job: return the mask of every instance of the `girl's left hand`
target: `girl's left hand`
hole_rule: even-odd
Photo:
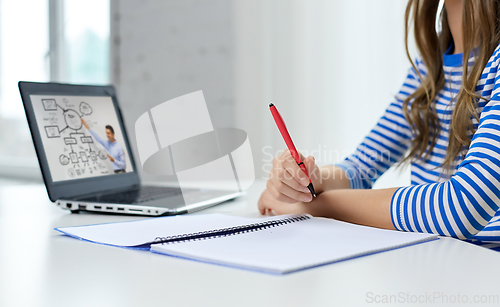
[[[277,215],[288,214],[297,214],[308,213],[306,203],[300,202],[294,203],[282,202],[278,200],[272,195],[270,190],[266,189],[262,194],[258,202],[258,208],[261,214],[266,215],[279,214]]]

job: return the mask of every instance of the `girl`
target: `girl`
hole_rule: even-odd
[[[358,147],[354,154],[338,165],[317,167],[312,156],[305,158],[304,162],[319,196],[313,200],[307,189],[308,180],[287,151],[273,161],[273,169],[258,205],[261,213],[309,213],[313,215],[330,217],[359,224],[389,229],[432,233],[480,242],[500,242],[500,46],[500,0],[446,0],[440,17],[441,31],[437,33],[435,27],[439,0],[410,0],[406,10],[406,46],[408,56],[408,30],[412,18],[416,41],[421,58],[414,62],[400,91],[378,123]],[[394,163],[411,163],[412,186],[375,190],[370,189],[375,180]]]

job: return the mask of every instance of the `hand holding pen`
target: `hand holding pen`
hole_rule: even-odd
[[[315,163],[315,159],[311,156],[306,158],[296,150],[286,128],[283,120],[275,108],[272,104],[270,106],[273,117],[276,121],[278,127],[289,149],[273,160],[273,167],[270,173],[266,186],[266,190],[262,197],[266,198],[266,202],[279,202],[284,203],[311,202],[316,193],[314,187],[318,190],[320,186],[319,179],[319,168]]]

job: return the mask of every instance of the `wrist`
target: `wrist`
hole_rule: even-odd
[[[314,181],[314,187],[317,195],[327,190],[325,187],[325,178],[328,178],[328,170],[323,167],[319,167],[319,179],[318,177],[315,183]]]
[[[329,166],[324,166],[320,168],[320,177],[318,181],[319,182],[317,192],[317,194],[327,191],[331,190],[344,189],[350,189],[350,183],[348,178],[344,171],[340,168],[333,165],[327,165]]]

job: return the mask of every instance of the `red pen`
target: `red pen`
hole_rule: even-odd
[[[309,180],[309,184],[307,187],[311,193],[314,198],[316,195],[312,182],[301,158],[296,149],[287,129],[284,121],[274,104],[270,103],[269,105],[271,113],[286,144],[292,156],[302,171],[305,173]]]

